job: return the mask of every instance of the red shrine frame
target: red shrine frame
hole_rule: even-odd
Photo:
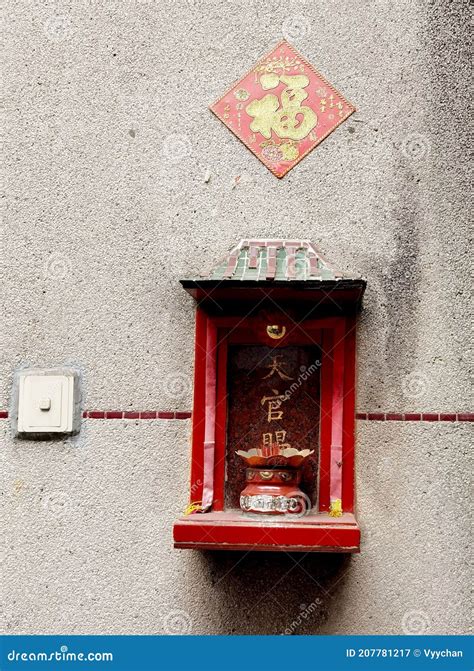
[[[287,334],[278,341],[270,340],[257,326],[263,324],[261,317],[214,317],[198,306],[196,316],[195,360],[191,484],[191,501],[200,501],[208,511],[185,515],[174,524],[174,543],[176,548],[309,551],[330,552],[359,552],[360,530],[354,515],[355,343],[355,315],[310,319],[298,324],[289,321]],[[250,344],[266,344],[276,348],[288,345],[316,344],[321,347],[320,391],[320,445],[317,505],[306,515],[297,519],[281,518],[276,521],[248,519],[238,510],[224,510],[227,404],[227,345],[236,342]],[[330,501],[339,501],[342,511],[333,516]],[[273,323],[283,324],[280,313]]]

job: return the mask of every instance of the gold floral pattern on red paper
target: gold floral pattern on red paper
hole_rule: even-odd
[[[282,41],[246,75],[229,89],[210,109],[278,178],[282,177],[355,111],[354,107],[286,41]]]

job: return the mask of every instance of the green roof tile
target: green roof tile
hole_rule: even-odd
[[[218,266],[209,273],[202,274],[196,281],[209,280],[236,280],[262,282],[283,281],[303,281],[353,279],[359,278],[345,276],[333,268],[323,257],[319,251],[309,240],[266,240],[242,240],[229,251],[227,257],[220,262]]]

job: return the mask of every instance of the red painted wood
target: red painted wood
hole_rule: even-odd
[[[257,329],[249,325],[234,331],[229,336],[229,344],[262,344],[270,346],[276,349],[292,345],[308,345],[315,344],[314,337],[308,333],[304,332],[301,327],[290,323],[286,324],[284,319],[281,319],[277,322],[279,326],[286,326],[287,330],[287,334],[279,340],[274,340],[270,338],[262,327]],[[265,325],[272,322],[266,321]]]
[[[261,517],[244,517],[239,509],[230,509],[223,512],[212,511],[203,516],[198,514],[182,517],[179,521],[184,521],[199,525],[217,524],[226,526],[231,525],[244,526],[267,526],[268,523]],[[327,526],[358,526],[356,516],[352,513],[344,513],[341,517],[333,518],[327,513],[320,513],[314,510],[307,514],[300,517],[293,516],[280,518],[278,524],[272,526],[280,526],[281,521],[285,527],[302,526],[316,527]]]
[[[276,552],[278,551],[290,553],[318,553],[360,553],[360,546],[335,546],[313,545],[309,546],[299,545],[267,545],[251,543],[245,544],[217,543],[219,544],[201,542],[199,543],[190,543],[184,542],[174,544],[175,549],[185,549],[209,551],[233,551],[248,552],[252,551],[265,552]]]
[[[342,500],[343,428],[344,388],[344,377],[345,321],[341,319],[334,331],[334,342],[332,351],[333,361],[333,377],[331,393],[332,397],[331,451],[330,460],[330,501],[338,500]]]
[[[217,383],[216,416],[215,455],[214,478],[214,499],[213,510],[218,511],[222,511],[224,507],[225,469],[226,461],[226,436],[227,414],[227,353],[228,351],[227,340],[221,330],[220,335],[217,360]]]
[[[205,415],[205,363],[207,340],[207,317],[202,309],[197,308],[196,315],[195,344],[194,383],[194,388],[192,422],[192,448],[191,471],[191,497],[192,501],[202,501],[203,471],[204,443]]]
[[[333,331],[325,328],[322,332],[321,399],[320,440],[320,461],[319,484],[319,511],[329,511],[330,489],[330,456],[331,436],[332,414],[332,397],[331,390],[332,386],[333,366],[332,348],[333,344]]]
[[[355,366],[356,344],[356,319],[352,317],[346,320],[345,349],[344,392],[343,446],[342,500],[342,510],[348,512],[354,510],[355,487],[355,442],[354,425],[356,386],[356,370]]]
[[[203,473],[203,484],[202,507],[207,510],[212,506],[214,495],[214,470],[215,448],[216,406],[216,384],[217,374],[216,369],[217,347],[217,329],[212,319],[208,318],[206,326],[205,382],[205,416],[204,441],[203,446],[204,450]]]
[[[309,334],[315,330],[335,328],[341,317],[331,317],[308,319],[300,324],[299,326],[288,317],[275,310],[265,310],[264,313],[268,323],[275,318],[280,323],[286,321],[297,329],[301,336],[306,333]],[[212,317],[215,323],[217,328],[228,329],[233,332],[238,327],[240,329],[244,328],[255,329],[258,325],[263,323],[261,316],[250,316],[246,317],[238,316],[226,316],[222,317]],[[254,333],[252,343],[255,343],[255,337],[258,337],[258,333]],[[307,342],[314,342],[310,338]],[[228,336],[233,336],[233,333]]]
[[[175,547],[192,547],[198,549],[271,549],[276,550],[289,549],[303,551],[335,551],[358,552],[360,543],[360,531],[353,515],[344,515],[340,518],[332,518],[327,515],[309,515],[294,521],[279,521],[278,525],[246,519],[237,513],[210,513],[202,515],[197,514],[182,518],[174,524],[174,539]]]

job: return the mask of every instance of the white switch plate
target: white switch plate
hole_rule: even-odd
[[[79,373],[75,369],[26,369],[18,371],[15,375],[13,417],[15,434],[21,437],[45,437],[56,434],[71,434],[79,431],[80,421],[80,406]]]

